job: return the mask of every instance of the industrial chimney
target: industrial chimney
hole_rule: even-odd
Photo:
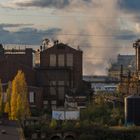
[[[133,44],[134,49],[135,47],[136,53],[136,69],[139,74],[140,70],[140,39],[139,39],[134,43]]]

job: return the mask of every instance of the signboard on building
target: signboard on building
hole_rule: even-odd
[[[80,114],[79,110],[53,110],[52,113],[52,119],[59,120],[78,120],[80,116]]]

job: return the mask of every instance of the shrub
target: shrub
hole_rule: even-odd
[[[50,124],[50,128],[55,129],[57,128],[57,121],[53,119],[52,119]]]

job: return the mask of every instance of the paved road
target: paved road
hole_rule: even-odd
[[[0,124],[0,140],[20,140],[18,129],[19,129],[17,123],[15,122],[10,121],[9,123],[8,121],[8,123],[4,125]],[[6,131],[6,134],[2,134],[1,131],[4,130]]]

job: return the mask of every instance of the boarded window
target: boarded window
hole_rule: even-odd
[[[73,87],[73,81],[71,81],[71,87]]]
[[[69,81],[67,81],[66,84],[68,87],[70,85]]]
[[[73,54],[67,54],[67,66],[73,66]]]
[[[58,81],[58,85],[60,86],[64,86],[65,84],[65,82],[63,81]]]
[[[64,100],[64,98],[65,92],[64,87],[58,87],[58,96],[59,100]]]
[[[56,81],[50,81],[49,84],[50,82],[50,86],[56,86]]]
[[[56,95],[56,86],[51,86],[50,89],[50,95]]]
[[[34,98],[35,94],[34,96],[34,92],[29,92],[29,101],[30,103],[34,103],[35,99]]]
[[[64,66],[65,65],[64,60],[64,54],[59,54],[58,57],[58,66]]]
[[[50,66],[56,66],[56,55],[55,54],[51,54],[50,57]]]

